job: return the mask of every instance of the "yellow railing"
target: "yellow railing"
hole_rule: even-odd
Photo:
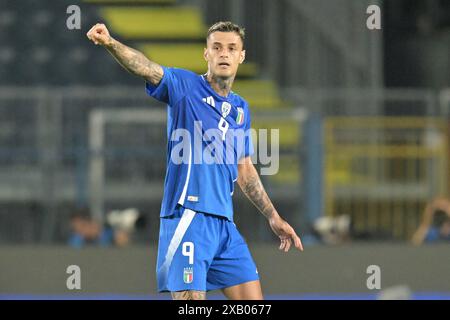
[[[419,222],[425,203],[438,194],[446,194],[447,188],[448,133],[447,123],[444,119],[411,117],[337,117],[326,119],[324,125],[325,157],[325,187],[324,194],[326,215],[349,214],[353,221],[355,230],[359,232],[368,232],[385,233],[398,238],[408,238],[413,233]]]

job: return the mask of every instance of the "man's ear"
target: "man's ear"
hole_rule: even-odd
[[[208,61],[208,55],[207,48],[204,48],[204,54],[203,54],[205,61]]]
[[[239,63],[242,64],[244,62],[245,58],[246,51],[244,50],[243,49],[240,56],[240,60]]]

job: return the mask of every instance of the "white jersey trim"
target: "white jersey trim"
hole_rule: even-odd
[[[191,167],[192,163],[191,158],[192,160],[192,149],[191,151],[192,146],[190,144],[189,151],[189,160],[187,176],[183,189],[182,193],[178,201],[178,202],[180,205],[184,205],[185,197],[186,199],[186,194],[190,178]]]

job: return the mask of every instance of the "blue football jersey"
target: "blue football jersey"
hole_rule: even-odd
[[[251,122],[248,103],[238,95],[231,91],[227,97],[222,97],[215,92],[203,75],[199,75],[187,70],[163,67],[164,73],[162,80],[156,87],[147,81],[146,88],[148,95],[167,104],[167,135],[168,139],[167,152],[167,165],[163,197],[160,216],[164,217],[174,214],[177,203],[189,209],[225,217],[233,221],[233,210],[232,197],[235,183],[238,177],[237,163],[239,159],[253,155],[253,149],[250,131]]]

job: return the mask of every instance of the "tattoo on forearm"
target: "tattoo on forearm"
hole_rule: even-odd
[[[249,198],[252,202],[267,219],[269,219],[274,215],[275,209],[265,190],[259,177],[256,171],[244,178],[240,182],[240,186],[245,195]]]
[[[202,291],[182,291],[178,292],[172,292],[172,298],[175,300],[205,300],[206,298],[206,293]]]
[[[130,72],[147,80],[153,84],[157,84],[161,81],[163,74],[162,68],[156,63],[150,60],[142,53],[119,42],[115,40],[111,40],[111,45],[106,48],[123,67]]]

